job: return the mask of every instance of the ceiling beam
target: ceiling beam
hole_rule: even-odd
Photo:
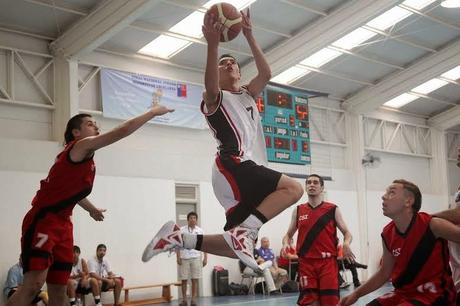
[[[356,52],[331,45],[327,47],[327,48],[344,53],[367,61],[382,65],[396,69],[401,70],[405,69],[404,68],[403,66],[398,65],[387,62],[380,59],[376,59],[376,58],[364,55]]]
[[[375,1],[361,0],[347,2],[327,15],[326,17],[320,18],[291,38],[281,43],[266,53],[266,57],[271,67],[273,75],[276,75],[287,68],[296,64],[308,56],[316,52],[354,30],[374,17],[398,4],[403,0],[377,0]],[[243,67],[243,81],[246,82],[253,76],[257,74],[257,69],[253,60]]]
[[[319,9],[315,8],[312,7],[312,6],[304,4],[305,3],[300,3],[290,0],[281,0],[281,2],[285,3],[294,7],[302,9],[309,12],[323,16],[327,16],[328,14],[328,13]]]
[[[349,98],[343,103],[343,107],[348,110],[358,114],[362,114],[376,109],[386,102],[396,97],[433,78],[437,77],[443,73],[457,66],[460,61],[460,38],[444,48],[417,61],[404,70],[390,74],[381,81],[371,88],[367,88],[361,91]]]
[[[85,17],[81,19],[73,26],[49,45],[53,54],[59,56],[63,56],[67,58],[77,58],[92,51],[131,23],[140,16],[157,4],[160,0],[108,0],[99,6]]]
[[[457,105],[439,114],[434,116],[428,120],[428,124],[431,126],[438,128],[442,130],[446,130],[454,127],[460,124],[460,105]]]
[[[85,16],[89,13],[85,10],[71,5],[63,1],[49,0],[23,0],[30,3],[47,7],[61,11],[78,15]],[[61,2],[59,3],[54,3],[56,2]]]

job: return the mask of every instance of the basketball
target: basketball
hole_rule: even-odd
[[[242,17],[240,12],[232,5],[228,3],[222,2],[212,5],[208,10],[206,14],[212,14],[216,17],[218,22],[224,26],[224,29],[221,35],[220,40],[222,42],[227,42],[233,40],[240,32],[242,28]]]

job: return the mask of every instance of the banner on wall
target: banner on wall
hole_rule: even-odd
[[[206,129],[206,122],[204,117],[200,111],[200,105],[202,98],[203,87],[196,85],[170,80],[152,77],[150,76],[103,68],[101,71],[101,89],[104,117],[123,119],[128,119],[143,113],[155,102],[159,102],[163,105],[170,108],[174,108],[175,112],[170,113],[154,118],[150,122],[159,124],[197,129]]]
[[[310,137],[309,114],[308,100],[310,96],[326,95],[319,93],[315,93],[295,88],[274,83],[269,83],[265,88],[262,94],[257,98],[256,103],[261,116],[265,139],[268,161],[273,162],[304,165],[311,164]]]

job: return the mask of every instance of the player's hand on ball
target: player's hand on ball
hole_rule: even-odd
[[[159,116],[163,115],[167,113],[174,112],[174,109],[171,109],[166,107],[162,105],[157,103],[153,103],[151,110],[155,116]]]
[[[204,36],[208,43],[209,44],[214,44],[218,45],[220,40],[220,36],[223,30],[223,27],[221,23],[219,23],[215,15],[211,14],[205,14],[204,21],[204,23],[202,27],[202,31]]]

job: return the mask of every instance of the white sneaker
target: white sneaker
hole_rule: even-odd
[[[162,227],[146,247],[143,253],[142,257],[142,261],[145,262],[149,261],[152,257],[177,247],[182,248],[183,246],[183,242],[182,237],[179,226],[173,221],[169,221],[162,226]]]
[[[257,239],[258,231],[257,229],[253,229],[241,227],[236,227],[224,233],[223,236],[225,240],[230,247],[239,258],[244,264],[252,269],[256,272],[262,272],[262,271],[257,263],[254,258],[254,248],[255,240]]]

